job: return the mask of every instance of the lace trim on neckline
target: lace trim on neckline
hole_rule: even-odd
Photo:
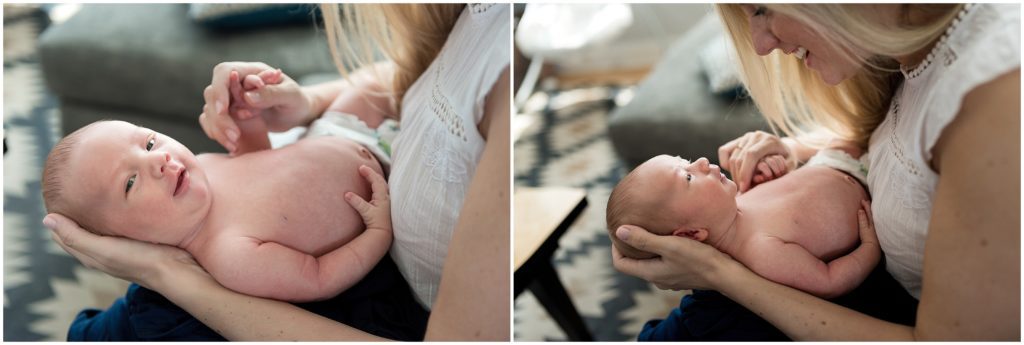
[[[900,70],[906,79],[912,79],[923,73],[931,64],[939,50],[946,46],[947,40],[956,29],[969,11],[974,7],[974,3],[967,3],[961,10],[953,20],[942,36],[940,37],[939,41],[932,49],[923,61],[915,66],[914,68],[908,71],[908,67],[904,65],[900,64]]]

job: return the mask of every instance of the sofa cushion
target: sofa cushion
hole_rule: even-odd
[[[232,32],[214,32],[195,24],[188,16],[188,4],[85,4],[78,13],[63,23],[51,27],[40,37],[40,57],[47,84],[63,100],[72,99],[108,107],[122,107],[128,110],[179,118],[194,122],[204,103],[202,93],[210,81],[212,68],[222,61],[263,61],[294,77],[310,74],[335,71],[327,46],[325,35],[313,25],[278,27]]]
[[[609,136],[619,156],[629,165],[635,166],[658,154],[678,155],[690,159],[705,157],[717,162],[717,150],[719,146],[751,130],[765,129],[767,125],[750,100],[733,94],[717,95],[710,90],[697,58],[700,49],[722,29],[717,17],[711,14],[677,40],[654,67],[646,79],[635,88],[632,100],[612,112],[609,119]]]
[[[707,77],[711,91],[717,94],[728,93],[733,93],[742,88],[742,84],[739,78],[735,62],[730,56],[729,50],[732,44],[727,35],[723,33],[718,33],[700,49],[699,56],[699,61],[702,69]]]
[[[240,29],[299,23],[310,23],[318,8],[316,5],[308,4],[244,3],[197,3],[189,5],[189,16],[198,23],[212,29]]]

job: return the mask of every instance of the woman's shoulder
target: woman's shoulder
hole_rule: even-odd
[[[969,95],[988,92],[989,88],[978,89],[1020,68],[1020,17],[1018,5],[989,4],[972,4],[963,10],[926,60],[928,64],[920,74],[908,73],[903,98],[910,104],[899,104],[901,108],[918,109],[928,116],[921,117],[924,137],[922,151],[926,161],[931,159],[931,149],[938,140],[945,128],[960,115]],[[1003,97],[1016,97],[1019,103],[1019,95]]]
[[[938,82],[942,84],[963,84],[971,87],[959,91],[965,94],[975,87],[992,80],[1014,69],[1019,69],[1021,60],[1019,5],[995,4],[973,4],[968,7],[953,22],[949,33],[940,39],[940,49],[933,51],[929,58],[931,63],[943,65],[938,67],[941,71]]]

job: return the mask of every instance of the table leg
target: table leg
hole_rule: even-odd
[[[549,263],[538,266],[536,280],[528,287],[545,309],[566,333],[571,341],[593,341],[593,338],[574,306],[566,291],[561,283],[553,266]]]

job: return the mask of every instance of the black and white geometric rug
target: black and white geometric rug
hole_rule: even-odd
[[[124,293],[128,283],[97,271],[85,268],[50,239],[50,232],[40,223],[45,214],[40,189],[41,168],[48,152],[60,137],[59,112],[57,100],[45,87],[36,51],[37,38],[48,22],[45,13],[33,6],[4,4],[3,27],[3,80],[4,84],[3,123],[6,150],[3,160],[4,197],[3,202],[3,289],[4,293],[3,336],[4,341],[65,341],[69,325],[78,311],[84,308],[105,308]]]
[[[647,320],[666,316],[678,304],[683,293],[660,290],[643,280],[619,273],[611,264],[610,240],[606,232],[605,210],[609,193],[628,170],[616,155],[607,136],[607,117],[616,104],[626,102],[632,97],[632,87],[599,86],[564,90],[541,91],[534,94],[516,116],[515,123],[528,123],[514,146],[515,186],[566,186],[586,189],[588,205],[576,223],[570,227],[560,241],[554,260],[555,268],[573,303],[596,341],[633,341]],[[519,341],[564,341],[568,338],[527,289],[514,302],[514,340]]]

